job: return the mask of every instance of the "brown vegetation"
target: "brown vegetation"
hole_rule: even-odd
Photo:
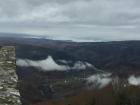
[[[107,86],[107,87],[100,89],[86,90],[81,92],[81,93],[75,96],[67,97],[66,97],[62,99],[57,100],[53,99],[55,100],[50,100],[46,102],[43,102],[36,104],[33,105],[140,105],[140,88],[137,86],[131,86],[125,87],[121,87],[119,91],[114,90],[111,85]]]

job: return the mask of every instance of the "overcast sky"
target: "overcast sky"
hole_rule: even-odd
[[[140,40],[140,0],[0,0],[0,32],[24,33],[26,33],[36,35],[41,35],[48,36],[59,39],[67,39],[80,40],[99,41],[122,40]]]

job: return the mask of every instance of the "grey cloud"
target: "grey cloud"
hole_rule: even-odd
[[[68,1],[64,0],[39,0],[41,1],[35,0],[7,0],[3,1],[0,1],[1,7],[0,5],[1,11],[1,15],[5,15],[5,18],[13,20],[22,21],[33,21],[60,22],[76,22],[81,24],[85,24],[104,25],[117,25],[132,24],[138,21],[139,21],[140,14],[139,13],[140,9],[139,5],[136,5],[140,2],[137,0],[122,0],[124,1],[116,0],[118,1],[112,0],[72,0]]]
[[[139,35],[140,33],[139,29],[140,27],[140,1],[138,0],[1,0],[0,3],[0,32],[11,32],[36,34],[41,35],[41,34],[45,35],[49,35],[53,37],[59,38],[60,36],[63,37],[59,39],[76,39],[78,35],[82,39],[80,40],[85,40],[84,38],[101,41],[120,40],[140,39]]]

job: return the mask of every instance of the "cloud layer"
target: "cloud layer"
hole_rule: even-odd
[[[56,63],[52,58],[51,56],[48,56],[48,58],[44,60],[37,61],[27,60],[20,60],[22,59],[17,60],[17,65],[20,66],[26,67],[33,66],[31,67],[41,68],[43,70],[51,70],[49,71],[54,70],[60,70],[61,71],[69,69],[67,67],[67,66],[60,65],[56,64]]]
[[[62,39],[80,40],[81,41],[86,40],[95,41],[99,41],[122,40],[127,40],[140,39],[140,30],[139,32],[140,24],[140,1],[138,0],[1,0],[0,3],[0,32],[28,33],[39,35],[49,36],[53,38]]]
[[[0,1],[0,12],[1,16],[0,20],[4,22],[5,21],[21,21],[28,22],[32,21],[37,22],[72,22],[77,23],[82,25],[86,24],[101,25],[132,25],[139,24],[140,20],[139,21],[139,16],[138,12],[140,11],[139,3],[140,4],[139,0],[116,0],[73,0],[69,1],[63,0],[39,0],[41,1],[35,0],[3,0],[5,1]]]
[[[92,69],[96,68],[91,64],[87,62],[83,62],[79,61],[75,62],[73,66],[72,67],[67,65],[68,63],[68,61],[62,60],[65,61],[65,64],[61,65],[57,64],[51,56],[48,56],[45,60],[33,61],[34,60],[22,59],[17,59],[17,63],[16,61],[17,66],[26,67],[33,67],[38,68],[42,70],[49,71],[55,71],[55,70],[59,71],[72,70],[76,69],[77,70],[85,70],[87,68],[94,68]]]

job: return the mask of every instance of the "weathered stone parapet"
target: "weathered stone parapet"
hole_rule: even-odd
[[[5,47],[0,47],[0,105],[20,105],[20,96],[18,90],[16,89],[17,87],[17,83],[16,68],[16,64],[15,51],[15,47],[9,46]]]

